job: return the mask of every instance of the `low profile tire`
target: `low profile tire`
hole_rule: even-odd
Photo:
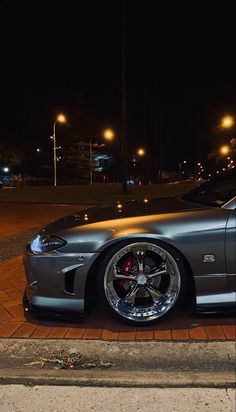
[[[164,317],[176,308],[182,300],[186,289],[186,272],[184,263],[178,253],[170,246],[154,240],[144,239],[138,239],[121,242],[110,249],[100,262],[97,274],[97,286],[99,295],[107,310],[113,315],[125,321],[134,325],[149,325]]]

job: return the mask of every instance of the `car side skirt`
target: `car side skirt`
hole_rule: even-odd
[[[208,274],[197,276],[195,276],[196,294],[196,300],[197,310],[199,306],[200,307],[224,307],[234,305],[236,304],[236,292],[231,290],[230,290],[228,281],[227,276],[224,272],[219,274]]]

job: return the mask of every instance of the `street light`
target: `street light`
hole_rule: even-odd
[[[144,156],[146,154],[144,149],[143,148],[139,148],[137,151],[137,155],[140,156]]]
[[[9,167],[3,167],[3,169],[2,169],[4,173],[8,173],[10,171]]]
[[[223,155],[228,155],[230,152],[230,147],[227,145],[223,145],[220,149],[220,154]]]
[[[66,116],[63,114],[59,114],[57,117],[57,121],[61,123],[66,123],[67,121]]]
[[[103,133],[103,136],[105,140],[110,141],[114,140],[115,134],[113,130],[111,129],[105,129]]]
[[[92,144],[92,140],[90,137],[89,145],[90,163],[90,185],[94,184],[93,183],[93,161]],[[105,129],[102,134],[102,136],[105,140],[110,142],[114,140],[115,134],[113,130],[111,129]],[[94,138],[99,136],[100,135],[95,135]]]
[[[67,122],[66,116],[62,113],[58,115],[54,123],[53,128],[53,134],[52,138],[53,142],[53,146],[54,162],[54,185],[56,188],[57,184],[57,164],[56,147],[56,124],[59,123],[63,124]]]
[[[221,123],[221,127],[224,128],[229,128],[233,127],[234,123],[234,119],[233,116],[227,115],[223,117]]]
[[[146,184],[147,180],[147,176],[146,161],[147,161],[146,150],[143,148],[141,147],[136,150],[136,152],[137,156],[142,157],[144,157],[144,184]],[[140,179],[139,184],[141,184],[141,180]],[[135,162],[134,165],[135,167]]]

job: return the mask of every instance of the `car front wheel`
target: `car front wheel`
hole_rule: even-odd
[[[184,263],[176,251],[167,245],[152,240],[132,241],[128,241],[122,242],[111,249],[100,263],[98,271],[98,291],[101,298],[105,305],[112,314],[133,324],[144,325],[150,324],[162,318],[179,304],[185,292],[186,280],[186,275]]]

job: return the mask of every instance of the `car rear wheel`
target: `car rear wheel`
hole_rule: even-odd
[[[133,324],[144,325],[150,324],[162,318],[179,304],[184,294],[186,283],[186,275],[184,263],[178,254],[170,246],[151,240],[122,242],[111,249],[100,264],[97,277],[99,294],[105,305],[112,314]]]

